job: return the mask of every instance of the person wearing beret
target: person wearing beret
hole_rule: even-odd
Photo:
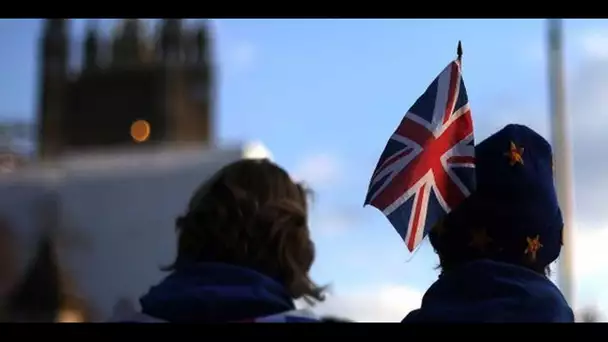
[[[411,312],[403,319],[403,323],[428,322],[574,322],[573,312],[560,291],[549,278],[549,265],[559,257],[562,244],[563,221],[554,186],[552,150],[550,144],[536,132],[523,125],[510,124],[475,146],[477,189],[461,204],[436,224],[429,234],[429,240],[439,258],[440,277],[425,293],[420,308]]]

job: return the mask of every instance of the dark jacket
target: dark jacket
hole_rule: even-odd
[[[234,322],[318,322],[308,311],[296,310],[292,299],[282,284],[271,278],[250,269],[226,264],[214,263],[200,263],[178,268],[141,298],[141,312],[131,316],[115,317],[112,321],[133,322],[207,323]]]
[[[546,277],[531,270],[520,266],[488,260],[480,260],[468,263],[443,275],[428,289],[423,298],[421,308],[410,312],[402,322],[406,323],[427,322],[574,322],[574,316],[570,307],[557,287]]]

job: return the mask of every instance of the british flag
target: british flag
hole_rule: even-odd
[[[413,252],[435,223],[470,195],[475,186],[474,167],[474,140],[472,118],[465,86],[461,73],[460,61],[455,59],[436,78],[405,115],[400,124],[388,142],[381,156],[371,179],[365,202],[382,211],[406,243],[409,250]]]

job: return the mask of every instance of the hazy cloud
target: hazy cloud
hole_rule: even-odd
[[[386,284],[373,287],[365,288],[328,296],[325,302],[319,304],[314,307],[314,311],[321,315],[326,315],[353,320],[359,322],[400,322],[410,311],[419,307],[421,302],[422,296],[421,292],[402,285]]]
[[[584,53],[588,56],[590,56],[603,59],[608,58],[608,30],[604,28],[595,30],[588,31],[580,36],[580,41],[576,43],[582,48]]]
[[[591,306],[597,308],[605,314],[608,313],[608,293],[606,289],[608,286],[608,253],[602,252],[605,248],[605,244],[608,239],[608,227],[604,226],[590,227],[577,226],[573,235],[573,273],[575,297],[574,299],[575,309],[579,309]]]
[[[599,276],[607,280],[603,284],[608,285],[608,259],[608,253],[600,252],[605,249],[605,245],[608,240],[608,227],[585,227],[577,226],[573,237],[574,249],[576,253],[574,260],[574,269],[576,278],[594,278]]]
[[[523,62],[538,63],[544,63],[546,57],[545,46],[542,44],[538,44],[538,41],[536,41],[528,44],[524,45],[523,50],[521,55]]]
[[[325,215],[313,220],[312,226],[311,230],[315,233],[318,233],[325,236],[334,236],[339,235],[349,230],[352,226],[352,222],[351,218],[346,215],[342,215],[338,213],[329,215]]]
[[[608,98],[604,95],[608,93],[608,53],[606,54],[598,48],[594,50],[592,42],[602,44],[600,40],[592,36],[581,39],[586,42],[588,54],[581,65],[574,72],[571,81],[567,84],[568,98],[568,108],[571,120],[574,160],[576,221],[588,226],[608,227],[608,211],[602,200],[606,197],[602,194],[608,189],[608,160],[605,148],[608,144],[608,136],[605,131],[608,127]]]
[[[334,208],[329,212],[321,210],[320,212],[312,218],[311,228],[314,233],[318,233],[327,236],[334,236],[339,235],[362,225],[366,217],[363,212],[362,206],[360,207],[352,207]]]
[[[258,54],[258,51],[255,45],[250,42],[244,41],[238,41],[240,42],[231,43],[228,47],[226,63],[229,70],[236,73],[240,73],[245,72],[249,70],[255,65]]]
[[[307,183],[314,188],[327,186],[335,183],[340,178],[342,171],[342,165],[337,156],[329,153],[320,153],[318,154],[314,154],[304,157],[296,166],[293,173],[294,178]]]

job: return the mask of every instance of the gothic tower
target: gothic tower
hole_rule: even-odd
[[[64,114],[66,110],[68,79],[68,70],[69,40],[67,35],[68,27],[68,21],[64,19],[47,19],[44,24],[39,53],[40,67],[40,99],[38,117],[38,150],[41,155],[52,155],[58,153],[63,143],[61,127]]]
[[[85,39],[82,45],[82,66],[80,70],[69,70],[69,48],[76,45],[69,38],[68,19],[46,19],[44,25],[41,42],[41,98],[39,108],[38,152],[42,158],[53,158],[66,152],[171,142],[209,143],[213,140],[212,101],[214,96],[213,83],[213,62],[211,58],[210,41],[207,24],[186,28],[181,19],[162,19],[154,37],[147,33],[139,19],[125,19],[120,21],[111,37],[103,37],[94,24],[88,26]],[[137,120],[144,120],[148,123],[149,135],[145,141],[135,141],[130,134],[131,125]]]

